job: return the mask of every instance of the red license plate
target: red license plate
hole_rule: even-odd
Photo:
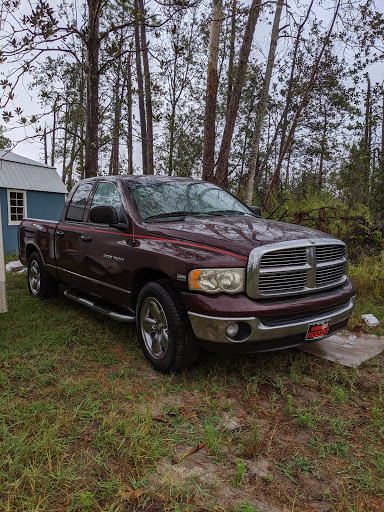
[[[306,337],[305,339],[308,340],[320,339],[328,334],[331,320],[327,319],[320,322],[313,323],[309,324]]]

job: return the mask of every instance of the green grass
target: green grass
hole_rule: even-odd
[[[159,375],[147,364],[140,350],[134,326],[115,323],[59,296],[42,302],[29,297],[25,275],[7,274],[9,312],[0,316],[0,511],[41,512],[54,510],[83,511],[210,511],[224,510],[254,512],[253,498],[275,507],[306,511],[310,506],[295,486],[304,477],[317,499],[338,506],[334,510],[356,510],[356,504],[364,500],[367,510],[375,510],[384,497],[384,396],[383,354],[355,369],[350,369],[294,350],[255,355],[231,356],[204,353],[196,367],[190,371],[174,375]],[[171,462],[205,441],[206,446],[175,464]],[[232,501],[227,502],[226,493],[235,495]],[[253,468],[261,463],[262,471]]]
[[[384,251],[378,256],[367,257],[360,263],[354,265],[350,264],[348,274],[354,281],[358,289],[358,299],[356,303],[354,312],[349,323],[350,327],[354,329],[373,334],[384,335]],[[360,315],[370,313],[377,317],[381,323],[378,327],[369,328],[362,319]]]

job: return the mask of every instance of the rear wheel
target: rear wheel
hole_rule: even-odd
[[[192,366],[198,357],[199,349],[198,343],[194,335],[183,303],[177,290],[166,280],[146,284],[139,294],[137,306],[137,324],[142,348],[145,356],[157,370],[164,372],[179,371]]]
[[[45,268],[42,260],[38,252],[33,252],[28,261],[28,284],[30,293],[34,298],[43,299],[48,298],[57,294],[58,286],[57,282],[49,276]]]

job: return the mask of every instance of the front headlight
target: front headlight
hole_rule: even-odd
[[[189,273],[188,280],[189,289],[195,291],[202,291],[208,293],[220,293],[224,292],[229,293],[234,293],[243,292],[245,288],[245,268],[222,268],[218,269],[197,269],[193,270]]]

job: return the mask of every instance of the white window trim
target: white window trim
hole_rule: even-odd
[[[15,226],[19,225],[21,221],[11,221],[11,212],[10,197],[10,193],[12,192],[23,193],[24,213],[24,217],[27,217],[27,197],[26,190],[14,189],[7,189],[7,195],[8,215],[8,225],[15,225]]]

